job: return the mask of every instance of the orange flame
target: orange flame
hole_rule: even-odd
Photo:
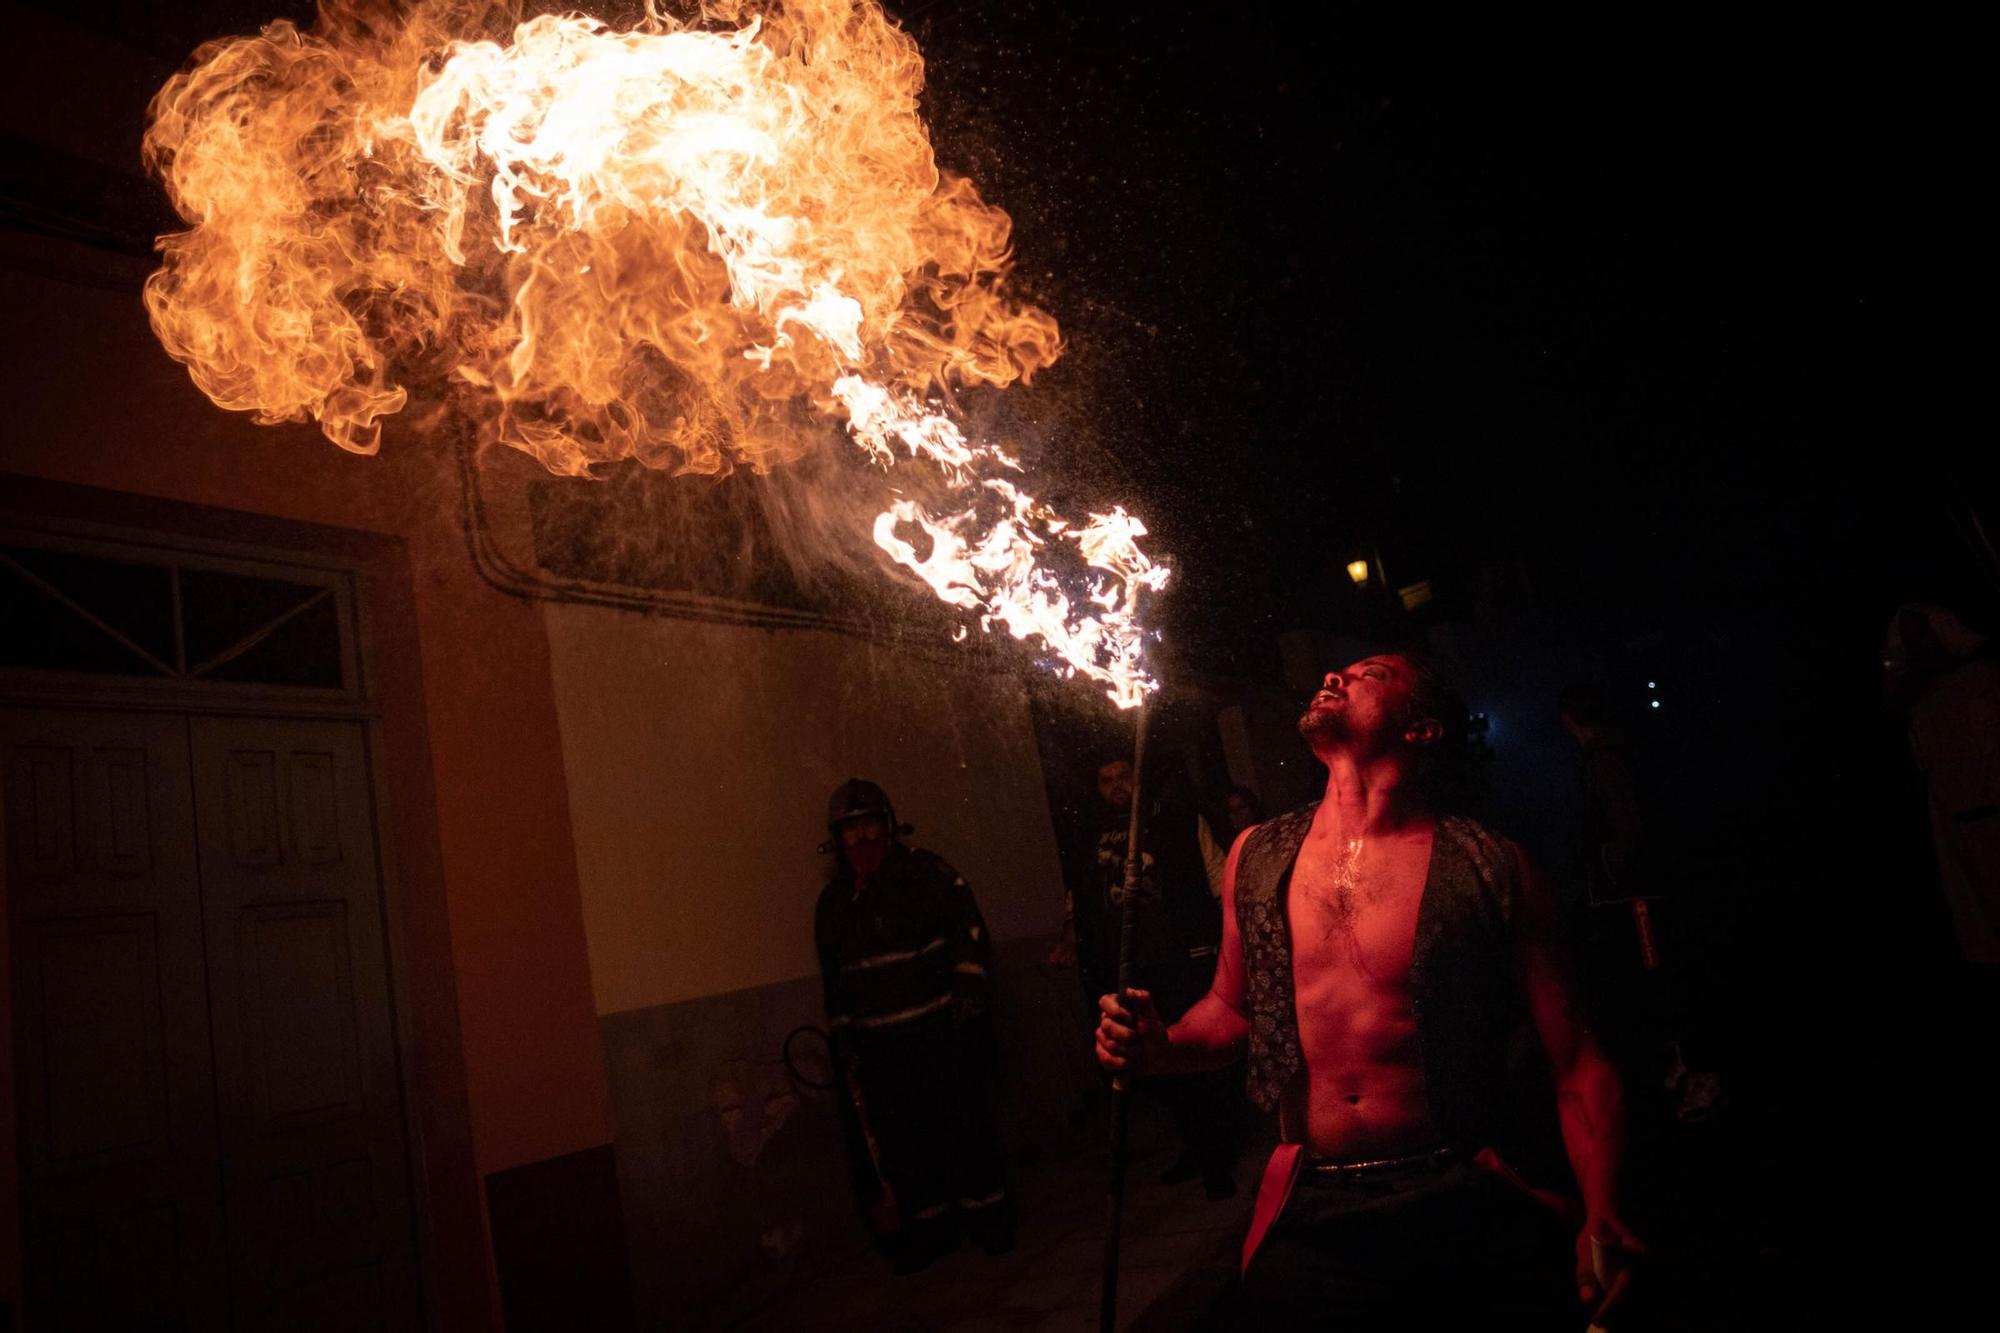
[[[312,30],[274,21],[257,36],[210,42],[154,99],[144,153],[191,230],[161,238],[163,261],[144,293],[155,334],[216,403],[270,422],[314,419],[341,448],[370,454],[412,390],[446,384],[484,443],[510,445],[564,475],[621,459],[701,474],[780,465],[812,446],[830,412],[845,417],[853,440],[885,468],[905,454],[934,466],[963,508],[935,516],[902,499],[876,523],[877,544],[948,600],[1021,638],[1041,638],[1068,670],[1100,680],[1123,707],[1156,687],[1141,666],[1138,596],[1167,577],[1135,545],[1145,528],[1119,510],[1076,529],[1000,475],[1020,466],[998,447],[970,441],[933,399],[963,387],[1025,381],[1062,351],[1054,319],[1005,295],[1012,222],[968,181],[939,170],[917,108],[924,66],[914,42],[871,0],[786,0],[757,8],[722,0],[683,22],[655,11],[629,32],[577,15],[520,18],[512,0],[423,0],[392,18],[365,0],[328,0]],[[1089,615],[1075,610],[1035,551],[1068,542],[1096,572]],[[894,534],[899,521],[930,535],[924,558]]]

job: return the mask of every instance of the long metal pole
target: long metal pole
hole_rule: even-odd
[[[1107,1214],[1099,1321],[1100,1333],[1115,1332],[1128,1118],[1129,1076],[1118,1072],[1112,1080]],[[1117,991],[1121,998],[1128,992],[1132,978],[1135,907],[1141,876],[1141,818],[1145,751],[1150,709],[1142,702],[1136,713],[1132,794],[1120,916]]]

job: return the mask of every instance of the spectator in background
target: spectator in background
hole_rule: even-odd
[[[915,1272],[956,1247],[963,1232],[997,1255],[1013,1248],[1013,1226],[1002,1156],[989,1109],[995,1050],[990,1015],[990,941],[971,889],[949,864],[932,852],[906,846],[887,793],[875,783],[853,778],[833,791],[827,810],[828,843],[838,868],[819,896],[814,926],[836,1072],[850,1094],[850,1138],[860,1199],[887,1240],[899,1273]]]
[[[1645,833],[1639,788],[1632,762],[1599,691],[1586,683],[1566,688],[1559,700],[1559,720],[1564,730],[1579,746],[1584,803],[1582,837],[1589,902],[1596,906],[1647,897],[1656,892],[1652,861],[1642,856]]]
[[[1899,609],[1889,625],[1883,661],[1891,697],[1905,712],[1912,755],[1925,776],[1936,860],[1960,953],[1966,962],[1990,969],[2000,964],[2000,667],[1991,640],[1970,631],[1954,613],[1941,607],[1911,603]]]
[[[1558,705],[1561,725],[1579,747],[1582,806],[1581,850],[1588,898],[1584,953],[1589,986],[1609,1008],[1614,1030],[1608,1035],[1631,1076],[1661,1084],[1679,1094],[1678,1118],[1689,1122],[1706,1118],[1722,1103],[1722,1083],[1713,1070],[1690,1068],[1688,1008],[1659,940],[1657,900],[1669,886],[1645,818],[1645,806],[1635,768],[1601,693],[1588,684],[1576,684],[1563,691]]]
[[[1199,843],[1202,820],[1190,804],[1149,793],[1142,814],[1142,865],[1134,908],[1133,985],[1151,992],[1162,1014],[1176,1019],[1208,991],[1221,936],[1221,907],[1209,887]],[[1132,802],[1137,799],[1131,762],[1120,755],[1106,758],[1095,771],[1101,825],[1090,864],[1072,877],[1071,909],[1076,955],[1088,999],[1117,989],[1120,919]],[[1236,1068],[1158,1079],[1147,1085],[1171,1113],[1185,1146],[1162,1179],[1169,1183],[1200,1177],[1210,1198],[1227,1198],[1236,1192],[1233,1169],[1242,1117],[1241,1070]]]
[[[1237,837],[1263,819],[1261,802],[1256,793],[1246,786],[1238,784],[1229,787],[1222,801],[1218,818],[1201,817],[1197,826],[1197,834],[1211,893],[1219,900],[1222,893],[1227,856]]]

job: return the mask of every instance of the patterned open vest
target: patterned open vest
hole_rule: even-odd
[[[1518,897],[1518,862],[1509,844],[1474,820],[1449,815],[1439,820],[1419,909],[1410,981],[1431,1119],[1449,1144],[1469,1154],[1489,1145],[1516,1163],[1548,1161],[1555,1125],[1547,1072],[1516,970],[1509,930]],[[1258,825],[1243,844],[1235,881],[1237,917],[1246,968],[1249,1033],[1248,1093],[1266,1111],[1276,1109],[1283,1090],[1302,1068],[1286,896],[1294,864],[1318,803]]]

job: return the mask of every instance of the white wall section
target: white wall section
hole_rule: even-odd
[[[1060,927],[1063,901],[1058,859],[1024,685],[1012,675],[953,667],[832,633],[722,626],[553,602],[545,607],[596,1006],[600,1016],[817,974],[810,923],[828,861],[819,855],[826,797],[841,780],[856,775],[882,782],[916,832],[910,841],[943,854],[969,879],[996,940],[1055,932]]]

